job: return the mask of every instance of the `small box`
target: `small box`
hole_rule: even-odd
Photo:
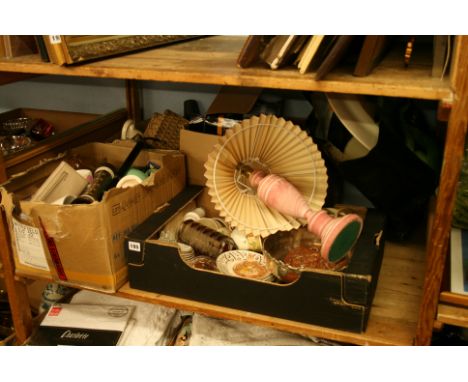
[[[180,132],[180,149],[186,156],[186,166],[187,170],[188,184],[199,185],[204,185],[206,180],[204,176],[204,166],[209,154],[220,139],[220,136],[183,129]],[[261,88],[242,87],[232,86],[222,86],[212,103],[208,108],[205,115],[215,115],[232,114],[243,115],[252,111],[262,92]]]
[[[2,203],[5,209],[12,242],[13,255],[17,274],[52,278],[66,285],[90,288],[106,292],[115,292],[127,279],[127,264],[124,256],[123,245],[125,235],[138,225],[158,207],[169,200],[185,188],[185,175],[184,156],[179,151],[169,151],[142,150],[134,162],[135,166],[144,166],[149,160],[160,166],[149,185],[139,185],[129,188],[113,188],[104,194],[102,201],[87,205],[58,205],[41,202],[35,202],[28,200],[43,182],[66,156],[79,154],[83,158],[93,159],[96,163],[108,162],[118,168],[129,154],[132,148],[117,144],[91,143],[70,150],[66,153],[41,163],[27,171],[11,178],[0,187]]]
[[[383,228],[385,220],[383,215],[374,209],[367,210],[363,229],[348,267],[343,272],[324,270],[304,271],[297,281],[287,284],[279,284],[229,276],[217,272],[192,268],[180,258],[177,245],[159,240],[159,234],[165,225],[185,210],[204,189],[199,186],[188,186],[160,210],[154,213],[128,235],[125,241],[125,251],[128,263],[130,287],[157,293],[285,319],[355,332],[361,332],[365,330],[379,274],[384,245]]]
[[[216,135],[214,135],[182,129],[180,132],[180,150],[184,153],[186,158],[187,180],[188,184],[201,186],[205,184],[206,180],[204,176],[205,169],[204,164],[206,162],[211,151],[213,151],[214,147],[219,141],[220,137]]]
[[[62,197],[68,195],[79,195],[86,188],[88,181],[82,176],[71,166],[66,161],[62,161],[33,195],[30,200],[39,202],[40,201],[48,203],[53,203]]]

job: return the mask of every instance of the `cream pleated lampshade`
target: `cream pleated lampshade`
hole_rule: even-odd
[[[258,169],[267,174],[274,174],[282,177],[292,184],[305,199],[310,208],[314,211],[320,210],[324,204],[328,183],[326,168],[320,152],[315,144],[305,131],[290,121],[271,115],[261,115],[247,119],[236,125],[223,136],[210,154],[205,164],[205,175],[209,194],[220,215],[232,226],[247,234],[259,235],[265,237],[278,231],[298,228],[301,224],[296,218],[280,213],[277,209],[269,207],[258,198],[248,181],[249,174]]]

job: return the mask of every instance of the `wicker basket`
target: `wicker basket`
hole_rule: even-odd
[[[154,138],[153,147],[159,149],[164,149],[179,150],[180,131],[188,122],[187,120],[175,113],[167,109],[163,114],[159,113],[155,113],[148,124],[144,134],[144,138]]]

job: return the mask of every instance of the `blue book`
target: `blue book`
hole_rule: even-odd
[[[456,228],[452,228],[451,233],[451,292],[468,295],[468,230]]]

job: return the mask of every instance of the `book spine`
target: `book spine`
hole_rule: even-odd
[[[39,326],[39,327],[29,341],[29,345],[34,346],[54,346],[58,345],[69,346],[113,346],[117,344],[122,334],[122,330],[110,330],[83,328],[68,326]]]
[[[65,55],[64,45],[65,43],[64,36],[58,35],[44,35],[43,38],[49,58],[52,63],[59,65],[63,65],[67,63],[66,54]]]
[[[45,62],[50,62],[49,56],[47,50],[44,40],[44,37],[41,35],[36,35],[38,36],[34,36],[39,53],[42,61]]]
[[[329,53],[325,58],[322,63],[317,70],[315,77],[316,81],[323,79],[329,72],[335,68],[345,54],[352,41],[355,36],[349,35],[343,35],[338,38],[336,42],[331,49]]]
[[[6,50],[4,38],[6,37],[4,35],[0,35],[0,57],[6,57]]]
[[[261,43],[262,36],[249,35],[246,39],[237,59],[236,65],[240,68],[245,68],[249,67],[259,58]]]
[[[9,35],[3,35],[2,38],[3,41],[4,57],[8,58],[12,58],[11,39]]]

